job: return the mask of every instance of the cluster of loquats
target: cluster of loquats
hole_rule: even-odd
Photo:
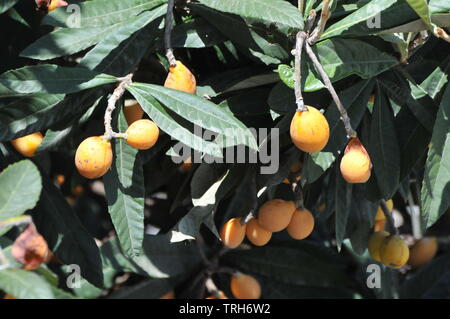
[[[273,232],[279,232],[285,229],[292,238],[300,240],[309,236],[312,232],[314,228],[314,218],[310,211],[304,208],[296,208],[294,201],[287,201],[280,199],[274,199],[268,201],[261,206],[258,212],[258,216],[250,218],[247,223],[243,223],[242,218],[232,218],[223,225],[220,231],[220,237],[224,245],[229,248],[235,248],[239,246],[246,237],[250,242],[256,246],[264,246],[270,241]]]
[[[368,243],[368,247],[369,253],[373,259],[384,264],[386,266],[392,268],[400,268],[404,266],[407,262],[410,254],[408,246],[402,238],[398,235],[392,235],[386,231],[379,231],[373,233],[370,237]]]
[[[324,115],[317,109],[311,106],[306,106],[306,111],[297,110],[291,121],[290,132],[291,139],[295,146],[304,152],[309,153],[314,153],[322,151],[328,142],[330,133],[329,125]],[[357,137],[351,137],[345,149],[340,164],[340,170],[343,177],[348,183],[363,183],[367,182],[371,175],[372,164],[368,152]]]

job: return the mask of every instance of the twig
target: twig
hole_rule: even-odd
[[[298,0],[298,9],[303,16],[304,8],[304,0]]]
[[[294,194],[295,192],[295,207],[298,209],[304,210],[305,208],[304,203],[303,192],[300,181],[298,182],[295,189]]]
[[[295,56],[295,69],[294,88],[296,100],[297,110],[301,112],[307,111],[309,110],[305,107],[301,89],[301,59],[302,51],[307,34],[303,31],[298,32],[296,37]]]
[[[317,26],[314,30],[310,37],[308,39],[309,44],[312,45],[317,42],[320,38],[325,28],[325,26],[331,14],[330,13],[330,1],[328,0],[324,0],[322,4],[322,7],[320,19]]]
[[[173,27],[174,17],[173,13],[174,5],[175,0],[168,0],[168,4],[167,11],[165,19],[165,24],[164,41],[166,53],[166,56],[169,62],[170,66],[174,66],[177,64],[176,61],[175,57],[173,53],[173,49],[171,45],[171,35]]]
[[[395,226],[394,220],[391,213],[388,208],[385,201],[384,200],[380,200],[380,205],[388,223],[390,233],[396,233],[394,234],[398,235],[398,230]]]
[[[126,138],[126,133],[117,133],[113,131],[111,123],[112,121],[112,114],[116,107],[117,101],[121,98],[125,91],[126,87],[132,83],[133,74],[131,73],[126,76],[122,78],[118,78],[119,84],[111,96],[108,100],[108,105],[104,117],[104,124],[105,128],[104,139],[109,140],[113,138]]]
[[[305,31],[309,34],[314,24],[316,17],[316,12],[314,9],[310,11],[307,18],[305,22]]]
[[[353,129],[351,125],[350,119],[335,90],[327,74],[308,43],[307,41],[305,44],[306,51],[308,55],[314,64],[316,69],[320,74],[322,78],[324,83],[331,95],[341,115],[341,120],[343,121],[345,129],[347,133],[347,138],[354,137],[358,136]]]

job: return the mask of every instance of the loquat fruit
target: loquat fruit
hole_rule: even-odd
[[[127,121],[128,125],[130,125],[136,121],[142,119],[144,112],[140,105],[140,104],[135,101],[132,101],[135,103],[129,104],[130,105],[125,104],[124,109],[124,114]]]
[[[258,281],[252,276],[240,273],[237,273],[232,276],[231,281],[231,291],[234,297],[238,299],[259,299],[261,295],[261,287]]]
[[[246,229],[246,233],[247,239],[255,245],[258,246],[263,246],[267,244],[270,240],[272,236],[272,232],[269,231],[260,226],[256,218],[252,218],[247,224]]]
[[[375,217],[374,226],[374,231],[376,232],[381,231],[385,229],[386,222],[386,218],[381,207],[378,207],[377,212]],[[386,201],[386,207],[387,205],[389,211],[392,211],[393,209],[393,202],[390,198],[390,200]]]
[[[437,252],[438,248],[438,243],[436,237],[426,237],[419,240],[412,246],[410,250],[410,254],[408,264],[412,266],[412,268],[416,268],[420,267],[424,265],[433,259]]]
[[[142,119],[132,123],[126,131],[126,140],[129,145],[137,149],[142,150],[148,149],[155,145],[158,139],[159,135],[159,129],[157,125],[153,121],[146,119]]]
[[[313,216],[309,210],[305,209],[296,209],[293,214],[292,218],[287,227],[287,232],[292,238],[300,240],[305,238],[309,236],[312,232],[314,228],[315,221]]]
[[[50,12],[60,7],[66,6],[69,4],[66,1],[62,0],[51,0],[49,5],[48,6],[48,12]]]
[[[169,66],[169,72],[165,81],[164,87],[173,89],[193,94],[197,93],[196,92],[196,81],[195,77],[187,67],[181,62],[177,60],[175,66]]]
[[[110,141],[103,138],[103,136],[92,136],[81,142],[77,149],[75,156],[75,164],[80,174],[85,177],[91,179],[98,178],[104,175],[111,167],[113,157],[111,145]]]
[[[348,183],[365,183],[370,178],[371,174],[371,170],[372,164],[369,155],[364,147],[361,143],[358,138],[352,138],[349,142],[345,150],[344,155],[341,160],[340,166],[340,170],[343,177]]]
[[[39,132],[37,132],[12,140],[11,143],[16,150],[21,154],[24,156],[28,157],[32,157],[34,156],[37,149],[41,143],[43,139],[43,135]]]
[[[368,244],[368,249],[369,253],[372,258],[373,259],[379,262],[381,262],[380,251],[381,245],[384,239],[385,239],[390,235],[388,232],[384,231],[377,231],[379,232],[375,232],[369,237]]]
[[[311,106],[306,106],[308,111],[303,112],[297,111],[292,119],[290,127],[290,135],[294,145],[304,152],[312,153],[319,152],[325,147],[328,141],[330,132],[328,123],[324,115],[317,109]]]
[[[165,294],[158,299],[175,299],[175,295],[173,290],[171,290]]]
[[[232,218],[226,222],[222,227],[220,231],[220,237],[224,245],[230,248],[235,248],[239,246],[243,241],[245,237],[246,231],[246,225],[241,225],[241,218]]]
[[[265,229],[271,232],[277,232],[282,230],[286,228],[290,222],[293,214],[296,208],[293,201],[287,201],[279,199],[274,199],[268,201],[261,206],[258,213],[258,221],[261,226]]]
[[[385,238],[382,242],[380,248],[380,257],[383,264],[391,268],[399,268],[406,264],[409,258],[409,249],[407,245],[401,237],[397,235],[392,235]]]
[[[11,254],[13,258],[20,262],[25,270],[33,270],[37,268],[46,261],[50,252],[46,241],[37,231],[35,226],[32,222],[16,239],[12,245]]]

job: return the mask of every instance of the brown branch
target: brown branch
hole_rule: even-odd
[[[110,140],[113,138],[126,138],[126,133],[117,133],[113,131],[111,123],[112,121],[112,114],[116,107],[117,101],[122,97],[125,92],[126,87],[132,83],[133,74],[131,73],[126,76],[122,78],[118,78],[119,84],[111,96],[108,100],[108,104],[105,113],[104,118],[104,122],[105,130],[104,137],[106,140]]]
[[[307,41],[305,44],[306,51],[308,55],[314,64],[317,70],[320,74],[322,78],[324,83],[331,95],[341,115],[341,120],[343,121],[345,129],[347,133],[347,138],[356,137],[356,133],[352,128],[350,119],[345,108],[342,104],[327,74],[323,68],[321,64],[308,43]]]
[[[295,59],[295,69],[294,88],[296,100],[297,110],[301,112],[308,111],[304,104],[301,87],[301,59],[302,51],[307,35],[304,31],[297,32],[296,40],[295,53],[294,51]]]
[[[325,26],[330,16],[331,16],[330,11],[330,0],[323,0],[321,14],[320,19],[317,26],[312,33],[310,38],[308,40],[309,44],[313,45],[315,43],[319,40],[325,28]]]

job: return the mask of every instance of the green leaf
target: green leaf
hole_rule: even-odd
[[[148,92],[132,86],[127,87],[127,89],[136,99],[138,101],[142,108],[157,125],[162,130],[175,139],[178,140],[189,147],[198,151],[218,157],[222,157],[221,151],[216,144],[204,140],[199,136],[192,133],[186,128],[177,122],[173,116]]]
[[[76,28],[60,28],[40,38],[22,51],[20,56],[38,60],[46,60],[69,55],[76,53],[95,45],[103,39],[112,33],[114,33],[124,25],[128,26],[129,21],[125,21],[117,24],[100,27]]]
[[[422,185],[421,198],[422,203],[421,220],[423,230],[434,224],[447,209],[450,204],[450,194],[448,191],[448,186],[450,182],[450,115],[450,86],[447,86],[439,109],[434,127],[425,167],[425,173]]]
[[[278,0],[245,0],[247,1],[231,0],[224,1],[218,0],[200,0],[200,3],[204,4],[204,5],[219,11],[235,14],[245,18],[250,18],[278,25],[283,25],[298,29],[303,29],[303,20],[297,8],[286,1]]]
[[[18,1],[19,0],[5,0],[0,3],[0,14],[1,14],[7,11],[15,5]]]
[[[151,11],[144,12],[138,16],[117,25],[113,32],[108,34],[89,52],[81,60],[79,65],[98,72],[121,76],[129,73],[138,64],[155,37],[156,37],[160,19],[152,23],[151,22],[158,18],[166,12],[166,4]]]
[[[423,0],[406,0],[410,7],[414,9],[414,10],[421,19],[427,26],[429,29],[433,28],[430,17],[430,14],[427,1]]]
[[[249,271],[265,276],[270,277],[272,280],[290,284],[303,285],[308,285],[318,287],[330,287],[343,285],[346,280],[344,270],[345,266],[339,258],[334,258],[331,264],[329,258],[323,258],[317,251],[313,252],[297,247],[288,247],[266,246],[245,250],[232,250],[223,257],[225,263],[234,267],[244,272]]]
[[[87,231],[81,223],[77,216],[58,189],[53,184],[48,178],[43,177],[43,187],[41,198],[32,216],[38,230],[46,240],[50,249],[54,254],[58,258],[65,264],[78,264],[81,270],[81,275],[95,285],[101,287],[103,284],[103,275],[101,271],[101,262],[99,250],[93,238]]]
[[[382,194],[386,200],[391,198],[394,194],[398,187],[400,182],[399,178],[400,174],[400,155],[397,135],[394,124],[394,116],[389,102],[385,95],[378,93],[375,102],[373,110],[370,134],[370,141],[368,147],[369,154],[373,165],[373,173],[375,174],[378,185]]]
[[[220,34],[221,33],[204,19],[199,17],[192,20],[188,22],[175,26],[172,32],[171,44],[174,48],[178,47],[183,48],[201,48],[210,47],[216,45],[225,41],[226,39]],[[162,47],[162,43],[160,46]]]
[[[17,93],[25,94],[38,93],[63,94],[75,92],[102,85],[116,82],[116,78],[108,75],[95,73],[87,69],[79,67],[63,67],[55,65],[43,64],[34,66],[28,66],[18,69],[8,71],[0,75],[0,84]]]
[[[50,284],[34,272],[17,269],[5,269],[0,271],[0,290],[1,290],[19,299],[53,299],[54,297]]]
[[[201,127],[234,139],[237,144],[245,145],[254,150],[259,150],[256,141],[250,130],[241,122],[228,112],[222,109],[213,103],[205,99],[195,95],[167,88],[157,85],[138,83],[134,82],[129,88],[135,88],[145,92],[151,95],[157,100],[171,110],[192,123]]]
[[[335,82],[354,74],[364,79],[373,77],[389,69],[398,63],[397,59],[390,55],[379,50],[370,44],[356,39],[346,39],[336,38],[323,41],[313,46],[313,50],[323,66],[331,81]],[[321,78],[317,73],[314,66],[305,55],[302,61],[302,86],[304,91],[315,91],[324,88]],[[283,72],[280,76],[285,84],[293,88],[294,78],[294,73],[291,69],[290,73],[286,67],[282,67]]]
[[[448,82],[448,75],[450,72],[450,58],[447,58],[444,62],[431,73],[420,85],[427,93],[430,97],[434,99],[437,97],[438,93],[442,91],[442,90]]]
[[[375,2],[370,1],[362,7],[325,29],[325,31],[320,39],[324,39],[344,34],[371,34],[392,26],[388,24],[395,22],[396,25],[403,20],[404,7],[409,5],[401,6],[402,5],[396,6],[397,0],[380,0]],[[389,15],[379,15],[385,10],[389,12],[396,13],[397,20],[391,19]],[[376,25],[378,21],[375,19],[379,19],[380,24],[380,28],[373,28],[372,23]]]
[[[144,176],[141,162],[138,150],[132,147],[123,139],[115,139],[113,165],[103,178],[104,182],[109,214],[110,214],[121,245],[126,254],[132,258],[141,254],[144,235]],[[118,131],[125,132],[128,126],[122,110],[119,116]]]
[[[413,299],[434,298],[432,299],[441,298],[449,299],[450,293],[448,289],[448,280],[450,273],[449,271],[450,267],[450,254],[443,255],[434,259],[422,267],[413,275],[404,282],[400,288],[400,297],[403,298]],[[441,285],[447,289],[439,291],[439,285]]]
[[[293,68],[289,66],[284,64],[280,64],[278,67],[278,71],[277,69],[280,78],[288,87],[293,88],[294,88],[294,84],[295,80],[294,77],[295,77]]]
[[[308,183],[312,183],[318,179],[333,163],[335,160],[335,156],[330,152],[318,152],[316,153],[306,154],[304,164],[304,172],[303,176]]]
[[[442,0],[430,0],[428,4],[429,5],[429,9],[431,13],[445,12],[449,12],[450,10],[450,4],[448,1]]]
[[[40,173],[34,164],[28,160],[23,160],[9,166],[0,173],[0,221],[19,216],[28,210],[34,208],[40,196],[42,185]]]
[[[129,0],[125,1],[121,0],[98,0],[94,1],[85,1],[77,4],[79,7],[79,12],[77,11],[56,10],[47,15],[43,20],[43,24],[47,24],[60,27],[73,28],[75,23],[73,15],[78,13],[80,21],[80,25],[75,26],[81,28],[91,27],[110,26],[138,15],[144,11],[150,10],[168,1],[166,0]]]

